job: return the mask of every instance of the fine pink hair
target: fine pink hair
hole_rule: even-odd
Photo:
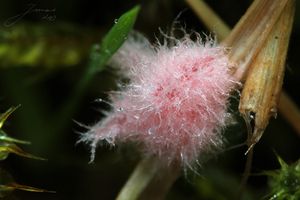
[[[112,108],[105,118],[91,127],[87,134],[84,134],[81,140],[90,143],[92,147],[92,160],[94,157],[95,149],[99,141],[105,141],[112,145],[130,142],[139,144],[140,151],[147,156],[155,156],[164,163],[179,162],[184,166],[190,166],[196,162],[201,162],[201,158],[208,154],[213,154],[222,147],[224,140],[222,136],[223,129],[231,122],[231,115],[228,111],[228,100],[237,83],[229,72],[231,66],[224,47],[219,46],[211,39],[202,40],[200,36],[194,41],[188,34],[180,40],[167,38],[163,44],[152,45],[141,35],[136,34],[128,39],[110,61],[110,65],[119,69],[120,73],[131,81],[119,91],[111,93],[110,97]]]

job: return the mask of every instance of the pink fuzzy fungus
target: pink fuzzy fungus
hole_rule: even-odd
[[[91,143],[93,157],[96,145],[99,141],[104,140],[113,145],[131,141],[141,144],[143,152],[147,155],[154,155],[166,163],[176,161],[188,166],[198,160],[204,154],[210,154],[223,145],[222,130],[228,123],[231,116],[227,111],[228,99],[230,93],[235,87],[237,83],[229,73],[230,65],[224,47],[219,47],[211,40],[204,42],[199,37],[197,41],[191,40],[189,34],[181,40],[172,39],[173,45],[167,42],[162,45],[152,46],[144,37],[130,38],[112,58],[111,64],[120,68],[121,73],[131,80],[122,91],[111,93],[112,109],[103,120],[91,127],[88,133],[83,136],[82,141]]]

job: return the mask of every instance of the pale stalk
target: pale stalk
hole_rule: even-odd
[[[167,166],[160,166],[152,180],[142,193],[139,198],[139,200],[163,200],[171,187],[178,177],[180,175],[181,167],[178,163],[174,163]]]
[[[155,158],[151,158],[147,157],[141,161],[134,170],[130,177],[125,184],[116,199],[117,200],[138,200],[136,199],[145,200],[153,200],[151,199],[159,200],[164,198],[172,184],[176,180],[179,175],[180,169],[179,165],[175,164],[171,164],[168,166],[164,166]]]
[[[193,10],[199,17],[203,22],[207,28],[216,34],[216,35],[219,40],[223,40],[228,36],[230,32],[230,28],[224,23],[223,22],[221,18],[214,13],[214,12],[204,1],[200,0],[186,0],[187,2]]]
[[[139,196],[143,191],[152,179],[157,171],[158,169],[157,162],[155,159],[151,158],[145,158],[144,160],[140,161],[140,162],[134,170],[130,177],[125,184],[119,194],[116,200],[135,200],[139,198]]]
[[[283,91],[279,99],[278,108],[280,112],[283,116],[293,127],[297,132],[300,137],[300,111],[295,102]]]

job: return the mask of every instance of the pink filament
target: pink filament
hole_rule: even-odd
[[[188,35],[182,39],[174,41],[174,45],[166,45],[151,46],[148,41],[140,36],[138,39],[130,38],[112,58],[111,64],[119,68],[121,72],[130,79],[130,83],[121,92],[111,94],[112,110],[107,117],[95,125],[81,139],[92,144],[93,152],[98,141],[105,140],[112,145],[132,141],[142,145],[141,151],[148,155],[153,155],[167,163],[178,161],[185,165],[189,165],[197,161],[201,161],[201,155],[213,153],[223,145],[222,130],[228,123],[231,116],[227,110],[229,93],[236,87],[236,82],[228,72],[230,67],[224,47],[218,47],[211,41],[204,43],[199,39],[193,42]]]

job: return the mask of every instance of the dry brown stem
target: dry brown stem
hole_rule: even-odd
[[[283,81],[286,57],[294,15],[294,3],[292,0],[288,2],[279,19],[276,23],[269,35],[266,42],[261,49],[258,55],[251,64],[243,90],[240,101],[239,109],[248,124],[252,121],[254,122],[254,127],[253,134],[249,139],[249,146],[252,146],[258,142],[269,122],[270,117],[276,117],[277,113],[277,105],[278,103]]]

